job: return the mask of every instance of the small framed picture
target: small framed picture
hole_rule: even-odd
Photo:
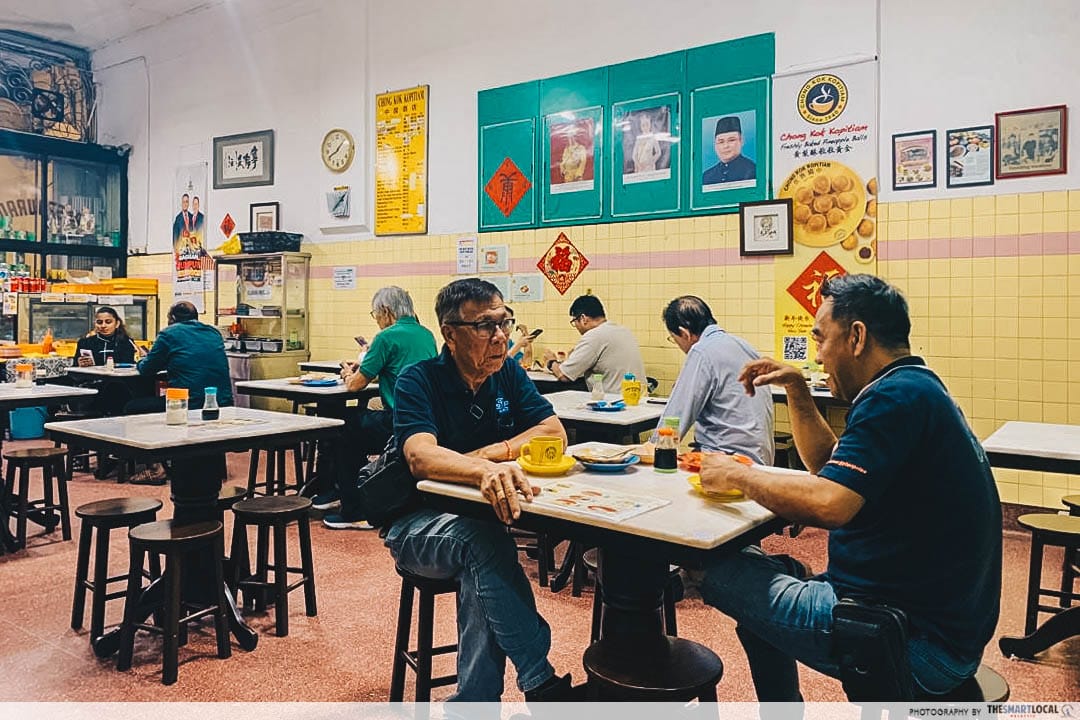
[[[1065,174],[1067,170],[1067,107],[1062,105],[1023,110],[995,113],[995,123],[997,139],[996,174],[997,179],[1058,174]]]
[[[947,188],[992,185],[994,181],[994,129],[990,125],[946,130],[945,158],[947,163],[946,184]]]
[[[249,229],[251,232],[280,230],[280,225],[279,202],[268,202],[264,203],[254,203],[249,206],[250,220],[250,224]]]
[[[793,255],[793,233],[792,198],[739,203],[740,221],[740,255],[745,256],[768,255]]]
[[[936,129],[893,135],[893,191],[936,187]]]
[[[274,184],[274,130],[266,130],[248,133],[213,138],[213,189],[221,189],[270,185]]]

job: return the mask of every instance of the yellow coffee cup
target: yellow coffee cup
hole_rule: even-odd
[[[534,465],[543,466],[555,465],[560,461],[563,455],[563,439],[555,436],[535,436],[520,448],[520,456],[527,462]]]

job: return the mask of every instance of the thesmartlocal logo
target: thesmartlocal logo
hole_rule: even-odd
[[[1070,703],[1065,704],[1047,703],[987,703],[986,710],[988,715],[1018,717],[1050,716],[1061,717],[1080,717],[1080,708]]]

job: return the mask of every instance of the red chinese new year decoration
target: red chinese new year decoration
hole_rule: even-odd
[[[571,242],[564,233],[560,233],[558,237],[537,263],[538,268],[562,295],[566,292],[589,264],[588,260]]]
[[[787,292],[807,311],[811,317],[815,317],[821,302],[821,287],[826,281],[835,276],[847,274],[844,268],[826,252],[822,251],[800,274],[787,288]]]
[[[229,213],[227,213],[222,220],[220,225],[220,229],[227,239],[231,236],[236,226],[235,222]]]
[[[518,204],[531,187],[531,182],[507,156],[485,186],[484,190],[487,195],[501,211],[505,217],[509,217]]]

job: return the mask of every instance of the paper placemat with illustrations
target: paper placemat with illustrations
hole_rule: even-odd
[[[568,510],[578,514],[618,521],[622,521],[654,509],[668,505],[670,501],[662,498],[630,495],[566,480],[562,480],[543,486],[540,493],[533,498],[535,504]]]

